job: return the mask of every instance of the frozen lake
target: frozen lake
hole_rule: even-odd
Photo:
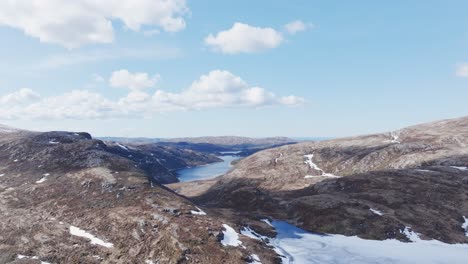
[[[270,243],[276,248],[278,253],[284,255],[283,263],[295,263],[346,264],[371,263],[394,264],[434,263],[435,264],[461,264],[468,263],[468,245],[452,245],[443,243],[435,240],[427,241],[421,240],[417,238],[411,243],[406,243],[395,240],[387,240],[383,241],[367,240],[356,237],[348,237],[340,235],[321,235],[308,232],[282,221],[273,221],[271,224],[275,227],[278,234],[276,238],[271,239]]]

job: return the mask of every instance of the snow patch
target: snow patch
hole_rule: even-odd
[[[17,257],[17,259],[26,259],[39,260],[41,264],[51,264],[51,263],[43,261],[40,261],[38,257],[36,256],[32,256],[32,257],[24,255],[18,254]]]
[[[326,177],[339,178],[342,176],[337,176],[330,173],[327,173],[316,165],[313,161],[313,154],[304,155],[304,157],[307,159],[303,162],[306,164],[312,169],[320,172],[322,174],[317,176],[307,175],[303,177],[306,178],[322,177]]]
[[[46,181],[48,176],[50,176],[50,174],[48,173],[44,174],[43,173],[43,178],[42,178],[39,180],[35,182],[38,184],[42,183]]]
[[[418,242],[422,241],[418,233],[414,232],[410,227],[405,227],[405,228],[402,232],[400,229],[400,233],[404,234],[410,241],[414,242]]]
[[[460,170],[464,170],[462,171],[468,170],[468,167],[453,166],[450,167]]]
[[[260,221],[264,222],[265,223],[271,227],[273,227],[272,222],[271,224],[270,220],[266,219],[261,219]]]
[[[16,159],[12,162],[18,162],[20,160]]]
[[[416,171],[425,172],[433,172],[433,171],[425,169],[416,169]]]
[[[385,140],[384,142],[388,142],[398,144],[402,143],[398,140],[400,138],[397,133],[393,132],[390,132],[390,137],[393,138],[389,140]]]
[[[464,223],[463,222],[462,227],[465,231],[465,236],[467,236],[468,238],[468,218],[464,216],[463,215]]]
[[[279,153],[279,155],[276,159],[275,157],[275,163],[276,165],[279,161],[282,156],[283,158],[283,153]]]
[[[129,151],[128,147],[125,146],[119,143],[116,143],[118,147],[119,147],[127,151]]]
[[[196,207],[198,211],[191,210],[191,214],[196,215],[206,215],[206,212],[205,212],[198,207]]]
[[[48,142],[50,144],[58,144],[61,142],[57,142],[56,139],[53,139]]]
[[[262,264],[262,262],[260,260],[259,256],[256,254],[251,254],[250,257],[253,261],[249,263],[258,264]]]
[[[249,227],[243,227],[241,230],[241,234],[250,238],[257,240],[265,240],[263,239],[267,237],[265,237],[260,235],[253,230]]]
[[[5,176],[5,174],[0,174],[0,178],[1,177]]]
[[[85,231],[77,227],[71,226],[70,225],[69,231],[71,235],[77,236],[89,239],[91,244],[95,245],[99,245],[105,247],[110,248],[114,247],[112,243],[104,242],[104,241]]]
[[[380,211],[372,208],[368,209],[375,214],[381,216],[385,214]]]
[[[239,239],[239,235],[233,228],[226,224],[223,224],[225,231],[223,231],[223,236],[224,234],[223,240],[221,240],[222,245],[225,246],[234,246],[236,247],[242,245],[242,243]]]

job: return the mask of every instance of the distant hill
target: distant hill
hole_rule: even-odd
[[[256,138],[245,137],[233,136],[214,136],[210,137],[191,137],[181,138],[163,139],[160,141],[169,142],[179,142],[198,143],[196,144],[202,143],[219,145],[228,146],[253,146],[276,145],[285,144],[297,142],[298,141],[285,137],[278,137]]]
[[[231,208],[240,212],[253,212],[288,221],[310,231],[348,235],[371,239],[396,239],[408,241],[405,230],[410,229],[424,237],[451,243],[468,243],[468,239],[462,226],[468,213],[468,117],[445,120],[409,127],[392,132],[316,142],[306,142],[260,151],[237,162],[233,169],[225,175],[209,181],[200,181],[195,184],[178,183],[173,186],[180,194],[191,197],[207,206],[218,208]]]

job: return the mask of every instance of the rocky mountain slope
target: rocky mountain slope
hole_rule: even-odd
[[[244,263],[251,260],[252,254],[257,254],[268,263],[273,263],[278,256],[265,245],[254,243],[245,237],[239,237],[242,247],[222,245],[228,226],[236,227],[234,222],[208,210],[204,212],[186,199],[165,188],[160,184],[177,181],[171,171],[180,166],[201,164],[213,158],[204,154],[164,148],[137,149],[119,144],[96,140],[86,133],[60,132],[48,132],[44,133],[4,129],[0,133],[0,263]]]
[[[190,185],[181,183],[173,186],[176,191],[208,206],[252,212],[251,216],[262,215],[286,220],[309,231],[360,236],[364,238],[379,239],[395,238],[407,242],[406,230],[413,230],[423,237],[437,239],[448,243],[468,242],[463,225],[468,213],[468,132],[468,116],[459,119],[445,120],[411,127],[387,133],[317,142],[302,143],[261,151],[238,162],[233,170],[216,180],[195,182]]]

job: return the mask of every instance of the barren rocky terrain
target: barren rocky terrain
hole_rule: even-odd
[[[241,236],[242,247],[226,246],[221,243],[226,229],[223,225],[229,225],[237,229],[235,222],[209,210],[204,211],[186,199],[165,188],[160,184],[177,181],[170,170],[180,166],[201,164],[212,161],[212,157],[199,153],[168,149],[156,149],[140,150],[117,144],[93,139],[88,133],[56,132],[43,133],[17,130],[1,127],[0,140],[0,263],[244,263],[250,260],[252,254],[258,255],[268,263],[277,260],[276,254],[266,246]]]
[[[339,234],[377,240],[394,239],[406,242],[411,241],[410,233],[415,232],[423,239],[433,239],[448,243],[467,243],[468,206],[468,117],[415,126],[387,133],[317,142],[306,142],[264,150],[240,160],[227,174],[207,181],[178,182],[174,170],[219,161],[217,157],[190,149],[152,144],[131,145],[94,139],[86,132],[30,132],[0,125],[0,263],[259,263],[281,263],[281,258],[265,237],[275,237],[275,231],[264,219],[284,220],[303,229],[320,233]],[[264,236],[264,240],[252,237],[249,231]]]

